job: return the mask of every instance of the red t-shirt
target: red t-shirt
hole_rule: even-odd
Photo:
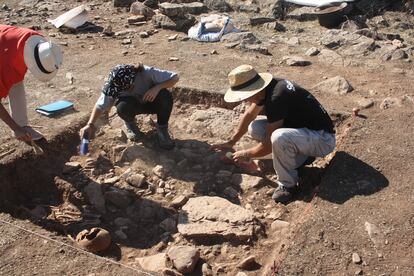
[[[8,96],[10,88],[15,84],[22,81],[27,71],[27,67],[24,61],[24,47],[27,40],[31,35],[41,35],[37,32],[29,29],[4,25],[0,25],[0,99]]]

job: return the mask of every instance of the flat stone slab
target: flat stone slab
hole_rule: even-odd
[[[202,242],[217,239],[222,239],[235,242],[244,242],[253,237],[254,231],[255,217],[252,212],[232,203],[224,198],[203,196],[189,199],[189,201],[183,206],[178,219],[178,230],[184,237],[194,239]]]

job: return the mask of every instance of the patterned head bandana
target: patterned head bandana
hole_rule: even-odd
[[[133,83],[137,72],[136,68],[132,65],[121,64],[114,67],[111,71],[109,75],[108,80],[104,85],[102,91],[105,95],[110,96],[116,99],[122,91],[128,90]]]

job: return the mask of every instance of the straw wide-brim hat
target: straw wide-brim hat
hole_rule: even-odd
[[[241,65],[234,69],[228,74],[228,78],[230,87],[225,94],[224,99],[227,102],[237,102],[242,101],[249,98],[253,96],[262,90],[269,85],[273,78],[272,74],[268,73],[257,73],[255,69],[250,65]]]
[[[24,51],[24,61],[28,69],[38,80],[46,82],[52,79],[56,74],[62,62],[62,52],[59,46],[51,42],[47,41],[47,39],[42,36],[36,35],[31,35],[27,40],[25,44]]]

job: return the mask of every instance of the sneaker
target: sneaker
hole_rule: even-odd
[[[33,141],[35,141],[43,139],[44,137],[42,133],[36,130],[29,126],[24,126],[23,129],[27,131],[31,136]]]
[[[143,138],[144,136],[144,135],[139,129],[135,121],[131,122],[125,122],[126,131],[126,135],[129,140],[133,141],[137,141]]]
[[[158,126],[157,124],[157,130],[159,146],[163,149],[170,150],[174,148],[175,147],[175,143],[174,141],[171,137],[168,130],[168,126]]]
[[[294,193],[296,189],[295,187],[291,188],[288,188],[280,184],[279,185],[275,190],[272,196],[272,200],[273,198],[277,203],[279,202],[283,204],[287,204],[288,203],[292,200],[293,196]]]

